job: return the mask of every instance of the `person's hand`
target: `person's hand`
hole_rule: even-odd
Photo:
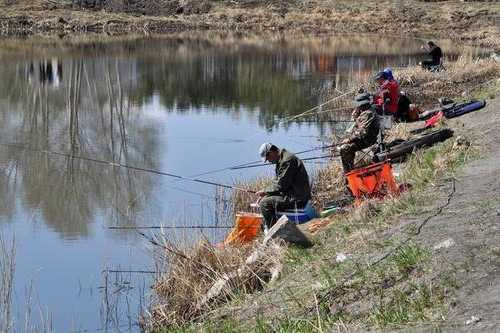
[[[349,140],[351,139],[347,138],[341,141],[341,145],[346,144],[347,144],[351,141]]]
[[[257,190],[256,194],[258,197],[257,202],[256,200],[256,204],[259,204],[262,199],[266,196],[266,192],[262,190],[258,191]]]
[[[352,119],[352,120],[356,120],[360,114],[360,110],[357,108],[355,108],[352,113],[351,115]]]
[[[262,198],[266,196],[266,192],[262,190],[258,191],[257,190],[256,195],[260,198]]]

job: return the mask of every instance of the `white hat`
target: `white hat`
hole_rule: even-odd
[[[271,149],[272,146],[274,146],[270,143],[264,143],[260,146],[259,150],[259,154],[263,161],[266,162],[267,160],[267,155]]]

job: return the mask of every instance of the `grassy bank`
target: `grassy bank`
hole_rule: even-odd
[[[328,219],[329,225],[315,236],[315,246],[311,249],[289,247],[282,259],[283,268],[281,279],[253,290],[235,289],[227,304],[215,306],[193,318],[201,322],[192,326],[187,322],[180,326],[170,320],[164,332],[225,331],[229,332],[240,331],[327,331],[331,329],[394,328],[426,322],[439,322],[443,320],[457,283],[452,271],[435,271],[430,249],[413,242],[412,236],[417,234],[420,224],[405,224],[402,238],[383,237],[384,232],[393,227],[400,217],[408,215],[425,216],[432,213],[424,208],[436,195],[432,194],[437,187],[449,185],[445,179],[453,176],[465,162],[477,156],[477,148],[458,142],[466,142],[462,140],[452,140],[425,151],[418,152],[405,163],[400,181],[412,184],[413,189],[397,198],[393,198],[382,201],[368,201],[355,210]],[[342,262],[335,260],[341,252],[348,257]]]
[[[401,1],[373,1],[355,2],[347,0],[268,1],[252,0],[228,1],[224,0],[184,1],[173,0],[153,1],[146,0],[130,2],[120,1],[94,1],[0,0],[0,7],[2,14],[0,25],[0,35],[63,34],[70,35],[89,32],[113,34],[127,34],[134,33],[145,34],[201,30],[253,32],[301,32],[310,34],[335,33],[370,33],[423,36],[431,36],[454,39],[466,43],[499,49],[499,32],[496,19],[500,8],[498,2],[429,2],[413,0]]]
[[[163,267],[171,273],[160,277],[156,286],[157,298],[147,325],[158,330],[183,332],[198,331],[319,331],[376,328],[398,328],[424,324],[440,324],[446,316],[456,288],[460,285],[453,269],[440,263],[432,254],[432,249],[416,240],[426,223],[447,205],[447,196],[453,194],[455,175],[465,163],[480,156],[481,148],[471,144],[478,141],[475,133],[462,133],[458,128],[454,138],[426,150],[416,152],[402,165],[398,182],[411,184],[412,188],[398,197],[377,201],[367,201],[358,208],[319,221],[323,227],[314,237],[315,247],[308,249],[278,244],[253,274],[246,275],[228,288],[223,297],[200,308],[200,301],[214,282],[243,265],[245,260],[255,247],[219,250],[202,244],[201,248],[184,250],[167,248]],[[413,67],[394,73],[410,93],[418,93],[424,105],[430,104],[439,94],[435,91],[438,86],[440,95],[458,99],[479,96],[495,97],[499,95],[498,84],[500,65],[492,60],[480,60],[462,56],[456,63],[448,64],[447,71],[432,74]],[[313,180],[314,198],[319,208],[324,201],[332,199],[344,189],[339,163],[333,160],[327,167],[318,171]],[[390,136],[407,138],[408,130],[417,124],[402,124],[395,128]],[[268,180],[239,185],[255,189],[262,187]],[[238,207],[243,207],[253,198],[237,197]],[[277,280],[269,278],[273,270],[280,270],[281,278]]]

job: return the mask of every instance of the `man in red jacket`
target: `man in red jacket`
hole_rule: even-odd
[[[374,97],[373,103],[381,112],[385,103],[385,113],[395,115],[398,110],[398,106],[400,91],[398,83],[393,79],[388,78],[386,72],[380,72],[374,77],[379,87],[379,90]]]

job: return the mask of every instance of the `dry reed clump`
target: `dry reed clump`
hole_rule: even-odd
[[[234,247],[216,248],[204,241],[193,248],[185,250],[178,249],[164,241],[163,246],[157,258],[158,266],[166,272],[158,277],[153,287],[156,299],[147,320],[144,321],[144,326],[150,328],[175,328],[196,320],[209,312],[212,308],[233,298],[236,294],[249,293],[262,288],[264,284],[270,280],[273,273],[278,267],[286,249],[283,243],[276,241],[271,241],[268,246],[252,245]],[[219,282],[227,280],[228,283],[215,298],[206,301],[207,295],[217,281]],[[250,265],[247,258],[251,255],[256,258],[255,251],[259,251],[258,259]]]
[[[399,123],[394,125],[393,125],[391,129],[386,131],[385,130],[385,134],[384,141],[388,143],[398,139],[407,140],[408,140],[412,137],[411,128],[413,126],[407,123]]]
[[[500,64],[493,59],[488,58],[482,59],[477,59],[467,55],[459,56],[457,61],[445,63],[446,70],[435,73],[424,70],[419,67],[411,67],[402,69],[396,73],[397,78],[401,86],[407,93],[414,103],[426,106],[436,103],[438,98],[443,97],[448,97],[455,98],[468,96],[472,89],[485,82],[500,75]]]
[[[461,155],[464,161],[469,159],[471,155],[476,151],[477,147],[472,147],[470,140],[462,136],[457,136],[453,141],[453,143],[448,145],[446,151],[438,157],[432,162],[435,169],[437,173],[452,169],[457,160],[460,160]]]
[[[243,211],[248,211],[250,207],[250,204],[256,202],[257,196],[254,194],[242,191],[235,190],[231,198],[234,212]],[[262,176],[264,177],[259,177],[252,180],[236,182],[234,186],[244,189],[253,191],[257,191],[262,190],[271,185],[274,180],[270,177],[266,177]]]
[[[328,164],[325,168],[320,169],[315,175],[312,184],[312,200],[314,207],[318,210],[322,210],[327,202],[339,199],[344,196],[345,182],[344,173],[341,164],[332,162]]]

